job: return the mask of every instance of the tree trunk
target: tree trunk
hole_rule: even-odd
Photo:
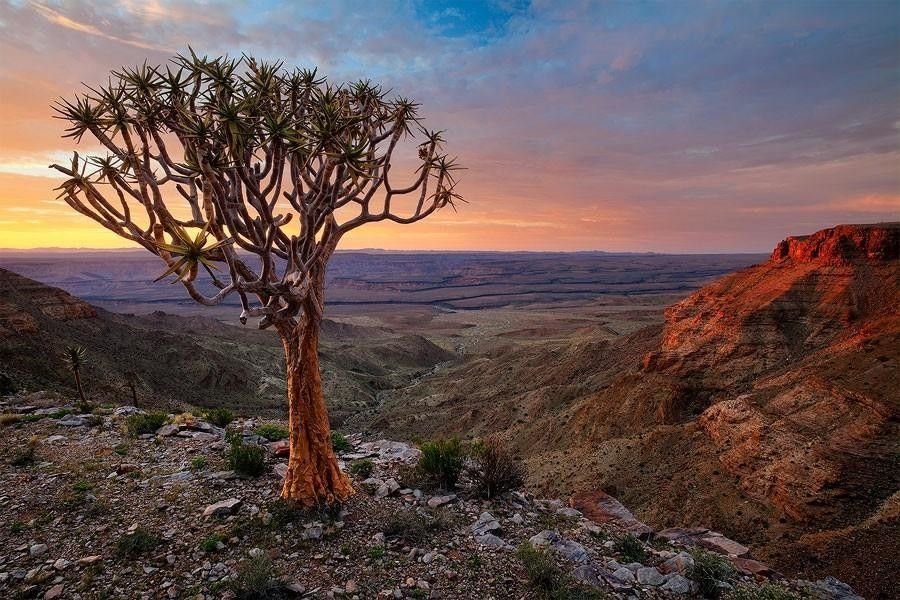
[[[84,392],[80,376],[79,368],[74,368],[73,371],[75,381],[80,400],[79,410],[87,406],[87,401]]]
[[[316,294],[311,301],[306,302],[298,323],[277,325],[285,350],[287,395],[289,409],[290,449],[288,468],[281,495],[283,499],[294,501],[303,506],[314,506],[344,501],[354,493],[350,480],[340,469],[332,447],[330,425],[325,404],[318,359],[318,344],[321,322],[321,306],[314,298],[321,299],[324,288],[324,273],[313,284]]]

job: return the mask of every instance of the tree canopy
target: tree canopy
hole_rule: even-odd
[[[458,201],[455,160],[444,153],[442,132],[428,130],[421,123],[418,104],[366,80],[335,86],[312,69],[286,69],[282,63],[260,61],[249,56],[208,58],[190,51],[161,66],[144,65],[112,72],[106,85],[86,86],[82,93],[55,103],[56,116],[68,122],[65,136],[80,142],[86,134],[98,142],[104,155],[84,157],[75,152],[70,165],[50,165],[68,177],[60,187],[60,197],[74,209],[162,258],[168,266],[162,276],[174,276],[200,304],[215,305],[233,293],[241,297],[241,321],[261,316],[260,327],[292,319],[310,303],[322,305],[314,281],[344,234],[365,224],[381,221],[410,224]],[[415,162],[404,182],[393,181],[392,158],[406,139],[417,145]],[[201,268],[209,274],[213,287],[205,289],[196,279]]]

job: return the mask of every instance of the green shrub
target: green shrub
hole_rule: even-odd
[[[207,537],[201,541],[200,546],[201,549],[206,552],[213,552],[218,550],[218,544],[222,542],[223,538],[217,534],[212,534]]]
[[[694,565],[687,571],[687,576],[698,584],[700,593],[706,597],[716,597],[721,591],[718,582],[727,582],[736,576],[736,571],[732,564],[725,558],[718,554],[703,550],[695,549],[690,552],[694,560]]]
[[[128,453],[130,448],[128,444],[122,443],[115,446],[113,450],[117,454],[121,456],[126,456]]]
[[[80,480],[73,484],[72,488],[74,491],[84,493],[91,490],[94,486],[89,482],[84,480]]]
[[[550,600],[596,600],[605,599],[606,595],[602,591],[584,587],[564,572],[547,552],[537,548],[528,542],[525,542],[518,547],[516,555],[525,570],[528,579],[531,585],[535,587],[540,597]]]
[[[546,594],[563,586],[564,573],[556,564],[548,553],[534,546],[528,542],[524,542],[517,549],[516,556],[523,565],[529,582],[535,587]]]
[[[459,440],[455,438],[444,440],[436,440],[422,444],[421,449],[422,453],[418,465],[422,472],[442,488],[451,489],[456,485],[460,474],[465,466],[466,452]]]
[[[236,578],[231,582],[231,590],[238,600],[264,600],[278,597],[283,587],[282,582],[273,574],[271,561],[263,555],[247,559],[238,566]]]
[[[348,468],[350,473],[363,479],[366,479],[370,477],[374,468],[374,464],[372,460],[368,459],[362,459],[351,463]]]
[[[207,464],[207,460],[205,456],[195,456],[191,461],[191,468],[196,471],[203,470]]]
[[[380,545],[375,545],[369,549],[368,554],[369,558],[375,560],[381,559],[385,554],[385,550],[384,546]]]
[[[118,555],[126,557],[136,557],[152,550],[158,546],[160,542],[158,538],[142,528],[137,528],[133,533],[122,536],[119,540],[117,545]]]
[[[289,438],[289,430],[276,424],[267,423],[259,426],[255,429],[255,434],[265,438],[270,441],[277,441]]]
[[[635,535],[627,534],[617,538],[613,547],[614,551],[620,554],[625,563],[642,562],[646,559],[646,551],[641,541]]]
[[[263,448],[255,445],[244,445],[238,437],[230,443],[227,457],[230,468],[238,474],[248,476],[255,477],[262,474],[266,471],[265,458],[265,452]]]
[[[517,489],[523,485],[526,477],[526,470],[523,464],[515,459],[509,451],[496,439],[491,439],[482,444],[473,445],[472,452],[474,466],[468,471],[475,484],[475,492],[481,496],[489,499],[505,492]]]
[[[165,424],[168,418],[166,414],[162,412],[153,412],[145,414],[137,414],[127,417],[126,422],[126,427],[129,434],[134,435],[153,433]]]
[[[741,584],[726,593],[724,597],[728,600],[806,600],[807,596],[796,591],[771,582],[766,582],[758,586],[751,584]]]
[[[351,451],[352,447],[348,439],[343,435],[337,432],[333,431],[331,433],[331,438],[333,450],[337,453],[345,453]]]
[[[235,418],[233,412],[225,408],[220,407],[207,410],[204,414],[205,419],[217,427],[223,428],[230,424]]]

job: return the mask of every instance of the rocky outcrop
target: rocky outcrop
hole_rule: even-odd
[[[878,261],[897,260],[900,256],[900,223],[885,223],[869,225],[843,225],[821,231],[809,236],[788,237],[777,245],[771,256],[772,261],[792,260],[798,262],[820,262],[832,264],[843,264],[857,260]]]
[[[42,315],[54,320],[63,321],[97,317],[96,311],[88,304],[60,289],[44,285],[6,270],[0,268],[0,295],[3,299],[0,303],[0,337],[32,334],[39,330],[38,322],[32,312],[39,311]]]

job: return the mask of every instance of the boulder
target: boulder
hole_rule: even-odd
[[[681,552],[675,556],[670,558],[662,563],[659,568],[664,574],[673,573],[685,574],[694,564],[694,559],[688,552]]]
[[[668,580],[659,588],[661,589],[674,594],[681,595],[686,595],[694,593],[696,584],[680,574],[676,574],[669,577]]]
[[[750,552],[749,548],[716,532],[710,532],[710,535],[703,537],[698,540],[698,545],[723,555],[739,557],[745,557],[749,556]]]
[[[471,527],[472,535],[479,536],[491,532],[500,531],[502,528],[498,521],[494,518],[492,514],[488,512],[483,512],[475,523]]]
[[[655,567],[642,567],[637,569],[635,574],[638,582],[643,585],[656,586],[662,585],[665,581],[664,575]]]
[[[653,534],[653,529],[641,522],[623,505],[613,497],[600,490],[590,492],[584,492],[573,495],[570,499],[570,505],[581,512],[584,516],[596,523],[611,523],[638,537],[647,538]]]
[[[241,507],[242,500],[235,498],[230,498],[207,506],[203,512],[203,517],[208,517],[212,516],[219,517],[227,516],[233,513]]]

